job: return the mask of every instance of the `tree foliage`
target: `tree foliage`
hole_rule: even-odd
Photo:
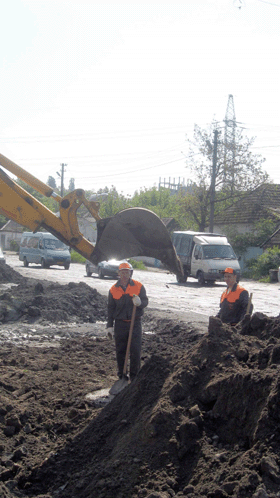
[[[74,178],[70,178],[68,190],[70,191],[68,192],[73,192],[75,189],[75,180]]]
[[[0,228],[1,228],[6,224],[7,220],[7,219],[4,215],[0,214]]]
[[[56,189],[57,187],[55,178],[53,176],[49,176],[47,182],[47,186],[48,184],[51,188]]]
[[[136,191],[132,197],[126,197],[122,194],[118,193],[115,187],[107,188],[98,190],[98,192],[87,191],[85,196],[89,199],[95,197],[98,201],[100,197],[100,209],[99,214],[101,218],[109,217],[124,209],[132,207],[140,207],[151,210],[161,218],[169,217],[174,218],[177,223],[182,229],[187,228],[185,212],[181,208],[180,204],[178,201],[178,195],[172,195],[168,189],[162,188],[158,191],[154,186],[153,188]]]
[[[263,218],[258,221],[255,225],[254,230],[246,233],[238,233],[235,227],[233,230],[231,226],[225,227],[224,232],[235,251],[237,255],[241,256],[246,252],[249,247],[258,247],[267,240],[270,235],[274,232],[279,223],[277,223],[271,219]]]
[[[37,190],[30,186],[20,179],[17,179],[16,183],[41,203],[46,206],[50,210],[55,212],[59,210],[58,204],[53,198],[47,197],[37,191]]]
[[[141,192],[136,191],[131,200],[131,205],[134,207],[141,207],[152,210],[156,214],[161,218],[171,216],[170,212],[171,213],[174,207],[174,203],[171,195],[168,189],[161,188],[158,190],[154,187],[150,189],[144,189],[140,191]]]
[[[217,124],[214,120],[207,129],[203,129],[195,124],[193,139],[188,139],[189,151],[187,157],[187,168],[190,172],[192,180],[189,183],[189,191],[181,202],[185,209],[192,217],[194,225],[198,230],[203,231],[209,225],[210,217],[211,195],[212,191],[211,184],[214,176],[215,178],[215,205],[214,214],[218,214],[242,197],[268,181],[268,174],[262,169],[265,159],[259,155],[253,154],[250,150],[254,142],[254,138],[250,138],[243,136],[243,132],[240,128],[236,128],[234,150],[234,160],[230,163],[227,158],[227,148],[221,131],[218,135],[217,148],[217,156],[215,174],[213,176],[213,154],[214,146],[213,142],[214,130],[217,129]]]
[[[144,189],[139,192],[135,192],[135,193],[131,200],[131,205],[135,207],[142,207],[151,210],[161,218],[174,218],[175,222],[183,229],[187,229],[189,225],[189,220],[187,219],[185,211],[183,210],[179,201],[180,197],[179,193],[175,194],[170,192],[170,190],[166,188],[160,188],[158,191],[156,187],[149,189]]]
[[[106,194],[100,202],[100,209],[99,214],[101,218],[109,217],[114,215],[118,212],[131,206],[129,204],[129,199],[124,196],[124,195],[117,192],[116,188],[112,186],[110,189],[107,187],[98,190],[97,194],[100,195],[102,199],[102,194]]]
[[[280,266],[280,251],[279,247],[275,246],[275,247],[267,249],[265,252],[256,258],[252,258],[246,262],[246,272],[245,277],[253,279],[258,280],[269,275],[269,270],[274,269],[278,269]]]
[[[96,192],[92,190],[85,190],[85,197],[89,200],[93,200],[100,203],[99,215],[101,218],[105,218],[110,217],[114,215],[118,212],[130,206],[130,201],[123,194],[119,194],[113,185],[110,189],[107,187],[100,189]],[[84,216],[88,215],[88,211],[86,207],[82,205],[79,209],[78,216]]]

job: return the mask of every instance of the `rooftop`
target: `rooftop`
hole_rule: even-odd
[[[238,201],[232,206],[227,209],[225,209],[223,213],[215,216],[215,224],[238,223],[253,223],[259,220],[264,215],[280,218],[280,185],[276,184],[266,184],[259,187],[245,196],[244,198]]]

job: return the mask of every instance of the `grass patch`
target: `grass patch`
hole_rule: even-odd
[[[264,283],[270,283],[270,276],[265,276],[267,277],[263,277],[259,279],[259,282]]]
[[[86,258],[85,258],[75,251],[73,249],[71,252],[71,262],[73,263],[77,263],[84,264],[86,260]]]
[[[141,270],[147,270],[146,266],[144,265],[143,261],[137,261],[133,259],[129,259],[130,264],[132,265],[134,269]]]
[[[78,263],[83,264],[86,262],[86,258],[85,258],[75,251],[73,250],[71,250],[71,262],[74,263]],[[133,259],[128,259],[128,260],[134,269],[141,270],[148,270],[142,261],[137,261]]]

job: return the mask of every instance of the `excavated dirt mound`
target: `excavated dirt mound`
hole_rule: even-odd
[[[17,284],[26,280],[28,280],[3,262],[0,262],[0,282],[1,284],[6,283],[12,283]]]
[[[55,345],[2,342],[0,351],[0,496],[7,498],[21,497],[54,498],[196,498],[200,497],[223,498],[269,498],[280,496],[280,334],[280,320],[257,313],[245,319],[236,329],[226,326],[211,316],[207,335],[181,321],[159,318],[152,309],[146,311],[144,322],[142,368],[136,380],[104,406],[88,399],[87,394],[110,387],[116,379],[114,344],[104,336],[88,336],[88,326],[106,317],[106,300],[90,287],[81,284],[57,285],[29,280],[4,292],[3,304],[13,307],[16,299],[25,303],[16,326],[40,326],[46,329],[58,327],[71,331],[69,338],[64,334]],[[41,313],[35,316],[27,312],[37,296],[44,296],[36,305]],[[59,313],[60,321],[54,323],[53,310],[65,310],[67,315]],[[1,327],[10,327],[6,313]],[[73,295],[84,304],[75,306]],[[84,314],[80,308],[88,308]]]
[[[106,319],[106,298],[102,296],[94,289],[83,283],[70,283],[64,286],[48,281],[37,281],[33,279],[28,279],[21,276],[7,265],[0,265],[0,282],[7,283],[7,282],[19,284],[8,289],[0,295],[0,323],[14,322],[19,320],[29,323],[72,322],[82,323],[86,322],[93,323],[97,321]]]

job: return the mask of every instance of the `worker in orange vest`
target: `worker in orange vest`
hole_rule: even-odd
[[[134,304],[136,307],[136,311],[131,343],[130,348],[130,381],[134,379],[140,368],[141,357],[142,327],[141,318],[144,312],[144,308],[148,305],[148,299],[145,288],[140,282],[132,279],[133,268],[131,264],[127,262],[122,262],[119,267],[119,280],[109,289],[108,304],[107,334],[109,337],[114,335],[116,348],[116,354],[118,370],[118,377],[122,379],[129,332]]]
[[[220,309],[217,315],[223,322],[234,326],[244,318],[245,314],[249,312],[251,314],[253,307],[251,304],[250,309],[251,310],[247,310],[248,307],[249,297],[248,291],[237,283],[237,278],[236,271],[229,267],[224,270],[224,279],[227,285],[227,289],[222,293],[220,303]]]

